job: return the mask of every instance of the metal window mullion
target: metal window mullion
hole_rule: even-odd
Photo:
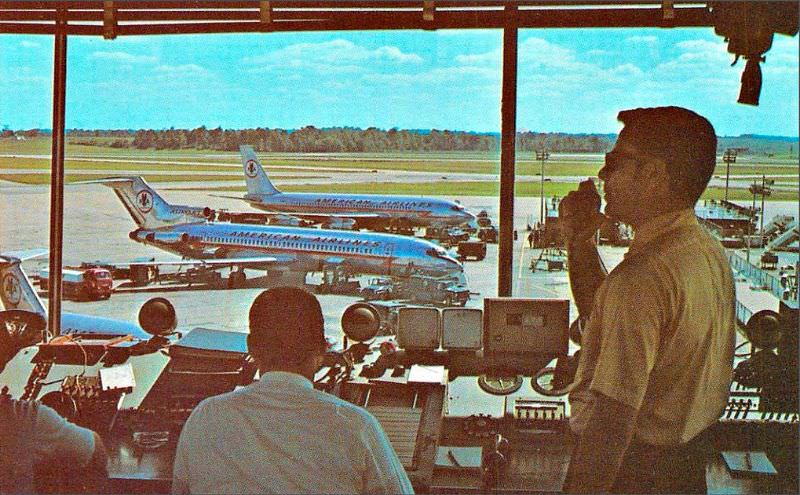
[[[52,131],[50,207],[50,257],[49,261],[50,279],[48,290],[48,309],[49,313],[47,330],[43,338],[44,343],[48,340],[48,336],[53,337],[60,335],[62,291],[62,268],[64,181],[65,116],[65,109],[67,46],[66,22],[63,10],[59,12],[54,39],[53,92],[53,108]]]
[[[501,112],[500,203],[499,221],[500,225],[498,271],[498,296],[505,297],[512,295],[514,207],[515,153],[517,86],[517,66],[518,28],[515,22],[517,10],[516,5],[508,4],[505,11],[507,21],[503,36],[503,50]]]

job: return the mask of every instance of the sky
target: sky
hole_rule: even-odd
[[[68,39],[67,127],[88,129],[193,128],[203,125],[209,128],[284,128],[349,126],[362,128],[441,129],[483,132],[500,132],[500,108],[502,32],[498,30],[446,30],[438,31],[390,31],[124,37],[113,40],[74,36]],[[621,128],[615,117],[620,109],[666,105],[686,106],[709,118],[720,135],[756,134],[798,136],[798,36],[776,35],[764,64],[760,107],[736,104],[744,59],[732,67],[733,55],[727,53],[726,43],[709,28],[676,28],[672,29],[527,29],[519,31],[518,96],[518,130],[578,133],[615,133]],[[51,128],[53,40],[50,36],[0,35],[0,126],[17,129]]]

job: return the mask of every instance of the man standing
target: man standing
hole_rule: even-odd
[[[706,118],[678,106],[621,111],[618,118],[625,125],[598,176],[604,181],[607,217],[630,225],[636,235],[625,258],[607,277],[591,239],[604,217],[599,213],[600,199],[592,182],[585,182],[559,204],[567,242],[572,290],[580,313],[591,317],[582,338],[582,351],[571,397],[571,426],[577,437],[565,484],[566,492],[706,493],[705,466],[708,445],[704,433],[718,419],[727,402],[731,380],[735,337],[735,294],[731,270],[720,244],[700,227],[693,208],[713,174],[716,158],[716,135]]]
[[[248,349],[260,369],[260,380],[241,389],[205,400],[194,409],[181,434],[174,464],[173,493],[413,493],[413,487],[379,423],[369,412],[337,397],[314,389],[311,381],[321,365],[326,346],[323,317],[319,303],[313,295],[299,288],[281,287],[262,292],[252,304],[249,317]]]

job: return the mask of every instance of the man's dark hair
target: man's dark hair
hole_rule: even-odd
[[[713,127],[707,119],[692,111],[681,107],[671,106],[667,107],[643,108],[621,111],[617,117],[625,126],[619,134],[643,152],[661,159],[667,164],[667,172],[670,177],[670,188],[686,206],[693,206],[701,196],[713,174],[716,163],[717,138]]]
[[[5,366],[10,359],[14,356],[15,350],[13,343],[13,340],[5,328],[0,328],[0,373],[4,370]]]
[[[292,287],[278,287],[265,290],[254,300],[249,313],[249,326],[250,332],[247,339],[249,351],[266,364],[301,365],[308,357],[325,352],[326,342],[324,335],[324,321],[320,305],[315,296],[303,289]]]

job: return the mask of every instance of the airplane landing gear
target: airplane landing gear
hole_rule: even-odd
[[[244,271],[240,269],[241,270],[233,271],[231,272],[228,278],[228,288],[231,289],[236,288],[240,288],[244,286],[246,279],[246,275]]]

